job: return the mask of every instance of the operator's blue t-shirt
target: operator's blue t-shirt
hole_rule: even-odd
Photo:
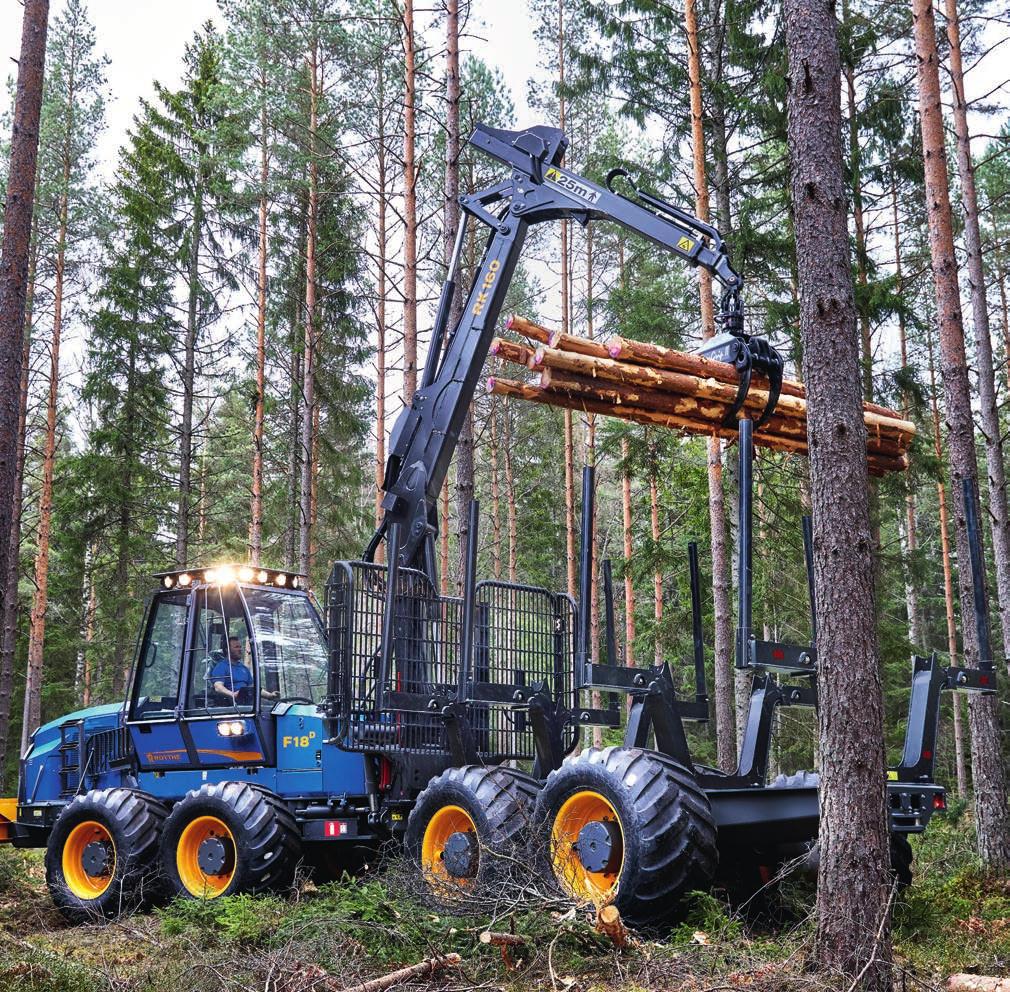
[[[214,685],[218,681],[222,682],[224,686],[232,691],[238,691],[252,685],[253,681],[252,675],[248,668],[241,662],[232,663],[229,659],[221,659],[212,669],[210,675],[210,684]]]

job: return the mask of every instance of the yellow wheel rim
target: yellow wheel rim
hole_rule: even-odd
[[[472,818],[463,807],[448,805],[437,810],[426,826],[422,840],[422,867],[426,880],[440,895],[445,896],[471,888],[475,881],[476,870],[473,876],[459,877],[450,873],[444,861],[446,845],[454,833],[472,834],[475,844],[477,840],[477,828]]]
[[[64,845],[62,855],[62,868],[64,879],[71,893],[81,900],[93,900],[102,895],[111,885],[115,872],[116,850],[110,831],[100,822],[88,820],[79,824],[71,830]],[[85,855],[90,845],[100,845],[106,848],[105,864],[99,874],[91,874],[85,867]]]
[[[224,893],[234,878],[236,861],[234,836],[226,824],[219,818],[207,815],[195,818],[182,830],[177,847],[176,862],[180,880],[187,891],[196,898],[213,899]],[[221,843],[225,850],[224,863],[218,872],[208,873],[201,867],[200,860],[201,846],[215,840]]]
[[[602,795],[594,791],[579,791],[565,800],[555,817],[551,832],[551,864],[558,881],[569,895],[577,899],[589,900],[598,905],[611,901],[616,893],[624,863],[624,838],[623,827],[613,805]],[[618,851],[608,867],[601,871],[591,871],[584,866],[578,852],[577,845],[581,830],[592,822],[613,823],[618,827]]]

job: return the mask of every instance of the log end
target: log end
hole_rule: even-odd
[[[620,357],[623,347],[623,340],[619,337],[615,336],[610,338],[606,346],[609,355],[615,359]]]
[[[515,315],[513,314],[507,317],[504,323],[505,330],[512,330],[515,319]]]

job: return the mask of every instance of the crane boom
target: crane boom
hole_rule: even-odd
[[[400,566],[421,568],[435,581],[434,538],[437,533],[437,501],[528,231],[532,224],[571,219],[584,225],[595,220],[611,221],[653,242],[689,264],[707,269],[723,289],[718,319],[729,334],[743,336],[742,279],[732,266],[719,231],[683,210],[635,187],[625,170],[612,170],[604,187],[561,166],[568,141],[561,130],[540,125],[516,132],[479,125],[469,139],[469,144],[510,167],[510,177],[487,188],[460,197],[462,218],[439,303],[424,373],[410,405],[401,412],[392,430],[383,486],[383,519],[364,555],[369,560],[394,522],[400,545],[387,551],[397,555]],[[458,324],[444,340],[465,226],[472,221],[487,227],[488,241]],[[626,178],[634,198],[615,192],[612,185],[618,177]]]

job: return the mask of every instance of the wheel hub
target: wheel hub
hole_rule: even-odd
[[[476,873],[478,858],[478,847],[475,835],[469,831],[452,833],[446,841],[442,854],[442,860],[447,872],[454,878],[466,878],[473,877]]]
[[[83,850],[81,857],[81,865],[88,876],[92,878],[100,878],[110,874],[114,859],[113,849],[104,839],[88,843]]]
[[[573,847],[584,869],[589,872],[596,873],[613,872],[620,860],[620,838],[617,825],[612,821],[593,820],[585,824],[579,832],[577,840]]]
[[[215,876],[225,874],[230,857],[230,846],[221,838],[212,836],[203,840],[199,847],[197,859],[200,870],[206,875]]]

